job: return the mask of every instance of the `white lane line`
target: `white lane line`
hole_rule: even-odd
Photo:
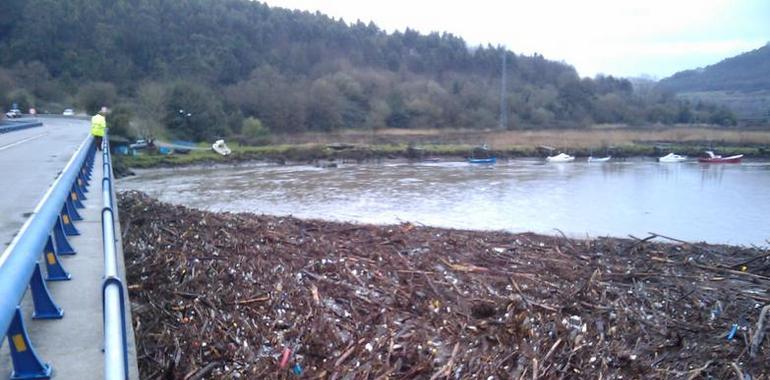
[[[4,150],[23,143],[30,140],[38,138],[44,136],[48,134],[48,132],[44,132],[37,135],[31,136],[15,142],[2,146],[0,146],[0,151]]]

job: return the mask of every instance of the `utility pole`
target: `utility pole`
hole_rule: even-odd
[[[503,45],[502,54],[502,71],[501,78],[500,101],[500,121],[499,129],[506,129],[508,124],[507,117],[506,90],[506,54],[506,49]]]

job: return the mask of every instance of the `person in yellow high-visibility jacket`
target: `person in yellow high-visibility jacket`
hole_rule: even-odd
[[[92,127],[91,129],[91,133],[94,137],[96,143],[97,149],[101,150],[102,140],[104,136],[106,127],[106,120],[104,116],[105,111],[103,107],[99,112],[91,118],[91,123]]]

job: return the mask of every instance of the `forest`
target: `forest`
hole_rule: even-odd
[[[411,29],[389,33],[374,24],[332,18],[322,14],[276,8],[258,2],[238,0],[3,0],[0,10],[0,99],[6,109],[11,102],[53,113],[73,107],[91,114],[103,105],[109,106],[112,132],[134,137],[171,137],[200,141],[233,136],[256,143],[269,134],[347,129],[416,128],[512,129],[577,128],[606,123],[636,125],[688,123],[735,125],[735,115],[725,107],[678,99],[672,93],[651,89],[639,91],[626,79],[602,75],[584,79],[567,63],[549,60],[539,54],[523,55],[495,46],[469,46],[461,37],[446,33],[423,34]],[[502,57],[506,55],[506,87],[501,91]],[[501,108],[506,109],[506,125],[500,125]],[[500,106],[501,92],[505,95],[505,107]]]

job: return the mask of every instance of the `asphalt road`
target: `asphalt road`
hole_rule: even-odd
[[[0,134],[0,195],[0,252],[6,248],[54,180],[70,159],[89,132],[89,122],[72,118],[40,118],[44,126]]]

